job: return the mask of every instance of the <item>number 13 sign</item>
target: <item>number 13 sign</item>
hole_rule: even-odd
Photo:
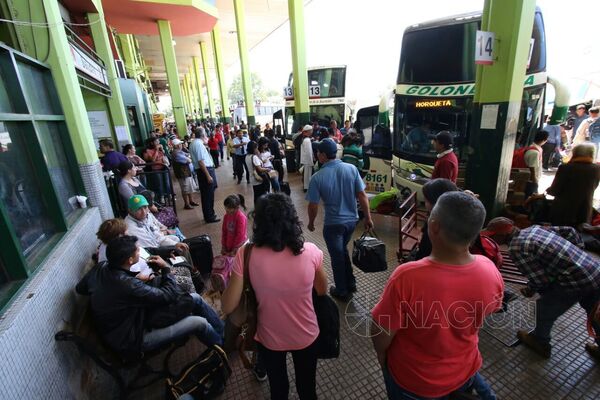
[[[492,65],[494,61],[493,56],[494,51],[495,33],[491,32],[477,30],[476,34],[475,53],[475,64]]]

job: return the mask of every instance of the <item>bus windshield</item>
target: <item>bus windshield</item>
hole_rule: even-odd
[[[475,81],[475,44],[476,32],[479,28],[480,21],[472,21],[409,31],[405,32],[402,42],[401,57],[397,83],[428,83],[433,84],[467,82]],[[546,57],[544,28],[542,14],[538,12],[535,15],[532,33],[533,47],[530,63],[527,70],[527,74],[543,71],[546,67]]]
[[[403,35],[401,58],[398,79],[398,83],[427,83],[475,81],[475,65],[474,61],[475,43],[475,35],[478,28],[478,21],[468,23],[465,23],[407,32]]]
[[[341,97],[345,97],[345,83],[346,67],[338,67],[336,68],[327,68],[313,69],[308,71],[308,82],[310,94],[310,97],[326,98]],[[288,82],[288,87],[293,87],[293,75],[290,74]],[[314,89],[310,90],[311,87],[318,87],[317,91]]]
[[[463,97],[447,99],[433,99],[398,95],[395,101],[394,130],[394,138],[393,142],[394,152],[406,158],[421,162],[435,162],[436,155],[431,141],[434,136],[441,131],[449,131],[454,139],[454,146],[459,156],[461,147],[465,145],[470,121],[470,111],[472,107],[472,97]]]

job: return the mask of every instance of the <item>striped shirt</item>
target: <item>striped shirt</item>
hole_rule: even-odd
[[[543,227],[535,225],[519,232],[510,242],[509,249],[511,256],[519,270],[529,279],[528,286],[535,291],[540,291],[553,284],[557,284],[566,290],[572,292],[590,292],[600,290],[600,265],[599,261],[585,252],[583,242],[578,233],[571,227]]]

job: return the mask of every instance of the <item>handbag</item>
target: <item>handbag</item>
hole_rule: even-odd
[[[173,208],[171,207],[162,207],[159,211],[155,216],[158,221],[162,224],[169,228],[176,227],[179,223],[177,216]]]
[[[254,341],[257,325],[257,301],[255,293],[252,287],[249,275],[249,265],[253,244],[250,243],[245,246],[244,251],[243,287],[239,305],[227,317],[225,324],[225,331],[224,348],[227,353],[237,350],[246,369],[252,368],[253,364],[246,355],[246,351],[252,351],[256,349],[256,342]]]
[[[377,238],[375,231],[364,231],[360,238],[355,240],[352,255],[352,261],[354,265],[364,272],[378,272],[387,270],[386,251],[384,242]],[[367,236],[370,232],[374,236]]]
[[[274,178],[278,178],[278,174],[277,171],[273,170],[269,170],[268,173],[269,178],[276,179]]]
[[[316,340],[316,348],[317,358],[322,359],[326,359],[337,358],[340,353],[340,327],[339,310],[335,301],[327,295],[319,296],[313,288],[312,298],[313,300],[313,305],[317,319],[320,332]]]
[[[167,394],[167,398],[175,400],[186,394],[197,400],[204,400],[213,399],[223,393],[226,383],[232,372],[225,352],[218,345],[213,345],[204,351],[197,360],[186,366],[178,376],[166,379]]]
[[[255,168],[253,171],[253,175],[256,181],[259,182],[263,182],[263,178],[256,170]]]

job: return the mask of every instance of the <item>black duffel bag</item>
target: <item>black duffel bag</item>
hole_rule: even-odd
[[[364,272],[378,272],[387,270],[386,251],[385,244],[377,238],[374,231],[365,231],[360,238],[355,240],[352,255],[352,261],[354,265]],[[367,236],[367,234],[371,234],[374,236]]]
[[[314,289],[312,295],[314,308],[317,319],[320,332],[316,340],[317,354],[317,358],[326,359],[337,358],[340,353],[340,320],[338,307],[335,301],[327,295],[319,296]]]
[[[201,235],[185,239],[183,242],[189,246],[189,251],[194,265],[202,275],[207,275],[212,272],[213,254],[211,239],[209,235]]]
[[[184,394],[188,394],[197,400],[203,400],[214,399],[223,393],[228,379],[231,374],[231,371],[226,354],[219,346],[213,345],[204,351],[197,360],[193,362],[183,369],[179,376],[167,379],[167,398],[175,400],[179,398]]]

